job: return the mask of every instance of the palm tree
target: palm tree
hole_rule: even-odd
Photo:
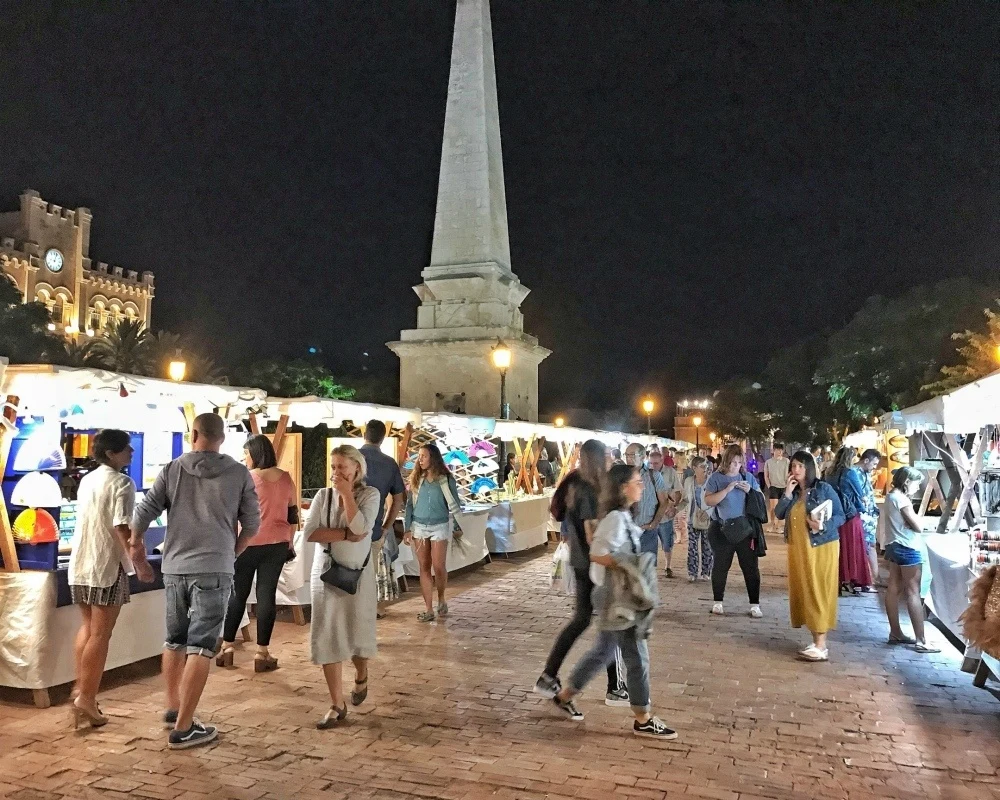
[[[94,340],[91,346],[95,355],[106,368],[114,371],[147,376],[153,366],[153,337],[140,320],[130,319],[121,319],[112,323],[100,338]]]
[[[61,343],[61,348],[50,354],[50,359],[53,363],[71,367],[88,367],[107,368],[101,353],[95,346],[96,342],[92,338],[76,340],[68,338]]]

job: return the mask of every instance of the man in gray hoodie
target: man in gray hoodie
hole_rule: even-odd
[[[165,591],[167,637],[161,666],[167,683],[167,706],[163,722],[172,728],[167,745],[172,749],[184,749],[209,742],[217,737],[217,728],[197,721],[193,716],[203,690],[223,623],[231,589],[236,556],[245,548],[260,526],[260,510],[252,478],[244,465],[219,451],[226,435],[223,419],[214,413],[196,416],[192,428],[192,451],[167,464],[158,475],[153,486],[137,506],[132,521],[131,556],[137,565],[147,560],[143,536],[149,525],[165,510],[169,511],[163,549],[162,569]]]

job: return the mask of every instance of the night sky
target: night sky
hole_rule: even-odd
[[[554,351],[541,370],[541,409],[622,407],[647,389],[670,401],[760,369],[773,352],[817,327],[841,325],[866,295],[958,274],[985,275],[1000,263],[1000,4],[994,2],[756,3],[551,0],[493,0],[493,22],[513,268],[532,293],[524,303],[527,330]],[[224,360],[303,354],[313,344],[337,373],[396,372],[398,362],[384,344],[415,323],[416,297],[410,289],[429,260],[455,0],[124,4],[117,2],[0,2],[0,210],[16,209],[19,191],[34,187],[50,202],[93,209],[92,257],[157,275],[153,327],[202,334]]]

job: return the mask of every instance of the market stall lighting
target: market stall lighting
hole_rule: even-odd
[[[50,322],[49,324],[48,322],[47,329],[50,331],[55,331],[56,327],[55,323]]]
[[[94,329],[92,329],[88,328],[87,330],[86,328],[86,334],[87,336],[92,338],[96,335]]]
[[[710,432],[709,435],[710,441],[714,444],[715,440],[716,442],[717,434],[714,432]]]
[[[554,423],[556,427],[565,427],[565,419],[561,416],[555,418]]]
[[[79,328],[75,325],[67,325],[65,329],[65,333],[71,335],[75,335],[79,333]]]
[[[181,360],[174,360],[169,363],[168,374],[171,380],[178,382],[183,381],[186,373],[186,362]]]

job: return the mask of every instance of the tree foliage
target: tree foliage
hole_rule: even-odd
[[[355,391],[341,384],[327,368],[318,362],[299,359],[289,362],[282,362],[275,360],[258,361],[238,374],[239,384],[264,389],[269,395],[281,397],[299,397],[312,395],[333,399],[353,399]]]
[[[154,362],[154,346],[155,338],[145,327],[141,320],[129,319],[121,319],[111,323],[105,332],[99,337],[93,340],[92,350],[100,366],[113,371],[141,375],[151,375]]]
[[[746,439],[755,453],[761,453],[763,443],[769,439],[774,426],[772,412],[768,409],[765,395],[761,390],[761,385],[741,380],[734,380],[727,383],[713,394],[712,409],[708,416],[710,425],[726,438]]]
[[[941,377],[936,381],[923,387],[925,392],[933,396],[943,394],[964,385],[980,379],[996,371],[1000,366],[1000,314],[987,307],[983,312],[986,318],[986,329],[978,331],[967,330],[952,334],[952,340],[964,343],[957,349],[961,360],[958,364],[943,366],[940,371]],[[1000,307],[1000,299],[995,303]]]
[[[37,302],[23,303],[21,292],[11,280],[5,276],[0,276],[0,355],[5,356],[13,363],[36,363],[50,358],[61,349],[61,338],[48,330],[48,326],[51,321],[48,311],[43,304]]]
[[[958,357],[951,337],[952,331],[966,329],[998,293],[995,288],[974,284],[969,279],[953,279],[930,286],[917,286],[897,297],[889,298],[878,295],[869,298],[845,327],[833,334],[829,341],[829,353],[820,364],[815,375],[817,383],[826,387],[831,402],[843,403],[856,420],[908,406],[922,399],[921,388],[934,380],[943,366],[953,364]]]

